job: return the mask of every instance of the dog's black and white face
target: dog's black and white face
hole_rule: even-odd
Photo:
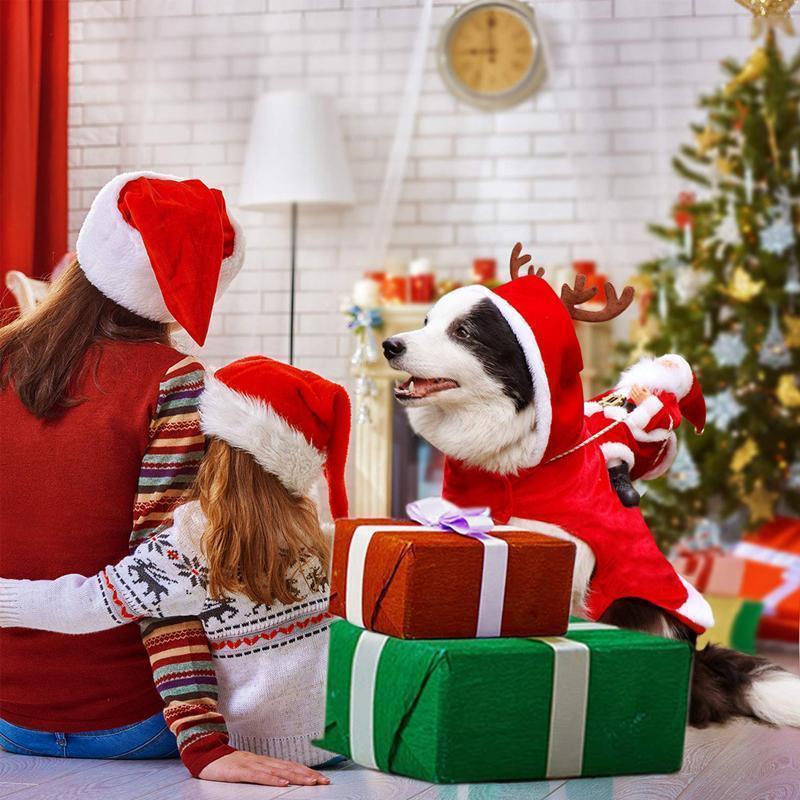
[[[408,373],[412,377],[396,386],[395,397],[408,409],[409,419],[416,432],[446,454],[495,472],[514,472],[529,463],[534,425],[534,390],[524,354],[509,325],[494,303],[477,287],[464,287],[443,297],[431,310],[422,329],[396,335],[383,342],[384,353],[392,368]]]

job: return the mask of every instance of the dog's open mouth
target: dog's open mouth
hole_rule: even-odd
[[[395,397],[399,400],[411,400],[422,399],[441,392],[453,389],[458,388],[459,384],[454,380],[446,378],[421,378],[413,376],[405,381],[396,385],[394,391]]]

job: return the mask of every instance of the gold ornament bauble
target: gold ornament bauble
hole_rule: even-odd
[[[759,449],[757,444],[753,438],[749,437],[735,452],[731,460],[731,470],[735,473],[741,472],[752,460],[758,454]]]
[[[763,48],[758,48],[750,56],[742,69],[726,86],[724,92],[725,96],[730,96],[741,86],[757,79],[763,74],[768,64],[768,58],[766,52]]]
[[[748,508],[750,514],[750,518],[753,523],[761,521],[769,521],[774,517],[773,508],[778,496],[777,492],[773,492],[764,488],[763,483],[759,480],[752,490],[748,493],[742,496],[744,502]]]
[[[740,302],[748,302],[758,295],[764,287],[764,281],[754,280],[748,272],[740,266],[735,268],[728,287],[724,290],[730,297]]]
[[[763,31],[775,27],[779,28],[788,35],[794,35],[794,27],[789,12],[796,0],[735,0],[738,4],[749,10],[753,15],[752,38],[756,38],[761,35]]]
[[[786,314],[783,318],[785,328],[784,337],[787,347],[794,348],[800,347],[800,316],[794,316]]]
[[[800,407],[800,393],[795,376],[786,372],[779,379],[776,388],[775,393],[780,403],[787,408],[795,408]]]

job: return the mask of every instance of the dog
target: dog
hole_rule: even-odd
[[[536,434],[542,409],[531,379],[530,364],[519,335],[490,293],[482,287],[463,287],[443,296],[431,309],[421,329],[398,334],[383,341],[383,352],[391,367],[410,376],[395,387],[395,398],[405,408],[413,430],[448,457],[491,474],[516,475],[531,463],[532,452],[541,447]],[[695,653],[689,723],[700,728],[744,715],[773,725],[800,726],[800,679],[761,658],[745,655],[712,644]],[[695,644],[697,632],[676,616],[643,599],[628,597],[614,600],[598,621]],[[585,541],[554,525],[544,525],[536,520],[512,516],[508,523],[573,541],[577,549],[572,591],[573,613],[584,616],[596,566],[595,553]],[[512,257],[512,277],[516,277]]]

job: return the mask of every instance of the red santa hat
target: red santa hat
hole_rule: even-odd
[[[580,440],[583,429],[583,393],[580,375],[583,366],[582,357],[572,318],[559,297],[543,279],[535,275],[516,278],[492,291],[482,286],[470,286],[456,291],[471,292],[491,300],[508,323],[524,354],[531,377],[534,393],[535,426],[533,433],[533,444],[529,461],[524,467],[533,467],[575,446]]]
[[[260,355],[234,361],[208,378],[199,404],[203,431],[251,454],[264,469],[275,475],[288,490],[297,495],[306,495],[323,472],[328,483],[330,511],[334,519],[348,515],[345,471],[350,429],[350,403],[345,388],[314,374]]]
[[[706,406],[701,387],[689,363],[679,354],[669,353],[656,358],[651,357],[643,358],[622,373],[617,389],[627,393],[635,385],[640,385],[654,392],[669,392],[675,395],[682,415],[692,424],[698,434],[705,428],[706,414]]]
[[[214,303],[242,266],[245,247],[244,235],[240,227],[227,211],[222,193],[195,179],[185,180],[175,176],[149,172],[131,172],[116,176],[101,189],[94,200],[79,233],[77,241],[77,258],[88,280],[105,295],[133,313],[157,322],[178,322],[198,344],[204,344]]]

